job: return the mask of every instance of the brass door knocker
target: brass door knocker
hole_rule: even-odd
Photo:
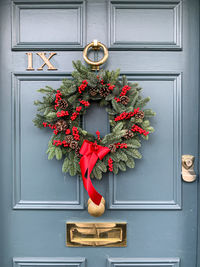
[[[106,46],[100,42],[96,40],[94,40],[94,41],[88,44],[84,49],[83,53],[83,57],[87,64],[91,65],[92,66],[92,70],[99,70],[99,66],[105,63],[108,58],[108,50]],[[87,55],[88,51],[91,47],[94,50],[100,50],[100,48],[102,48],[104,52],[104,55],[102,59],[98,61],[93,61],[89,59]]]

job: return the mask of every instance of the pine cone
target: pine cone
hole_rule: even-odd
[[[124,136],[125,139],[129,139],[133,137],[134,135],[134,133],[130,130],[126,130],[126,132]]]
[[[68,126],[67,122],[63,120],[59,120],[54,124],[56,125],[56,129],[61,132],[62,131],[63,131],[67,130]]]
[[[99,93],[101,97],[105,97],[109,95],[110,93],[110,89],[109,91],[108,87],[104,86],[100,88]]]
[[[65,140],[68,144],[72,142],[74,139],[72,135],[67,135],[65,138]]]
[[[68,106],[68,104],[66,100],[62,99],[58,101],[58,105],[61,109],[66,110]]]
[[[70,147],[70,148],[75,149],[77,148],[78,144],[79,143],[73,140],[72,142],[71,140]]]
[[[139,111],[136,115],[135,113],[135,118],[138,119],[143,119],[144,117],[144,112],[143,111]]]
[[[97,95],[98,93],[98,89],[96,88],[90,88],[89,92],[92,97],[93,95],[93,97]]]
[[[78,158],[81,158],[80,149],[80,147],[78,145],[75,149],[75,153]]]
[[[116,148],[115,144],[111,144],[107,147],[110,149],[111,153],[112,153],[116,152]]]
[[[129,101],[130,100],[128,96],[125,95],[120,97],[120,101],[123,105],[127,105]]]

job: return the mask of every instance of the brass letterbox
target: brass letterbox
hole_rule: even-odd
[[[103,223],[96,223],[76,222],[70,222],[66,224],[66,231],[67,235],[66,240],[66,245],[72,247],[96,246],[111,247],[125,247],[127,242],[126,235],[127,230],[126,227],[126,223],[115,223],[111,222]]]

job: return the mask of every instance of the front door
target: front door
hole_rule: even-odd
[[[196,267],[197,231],[197,183],[183,183],[181,176],[181,155],[190,154],[198,158],[198,130],[197,126],[198,114],[198,36],[199,4],[198,0],[126,1],[120,0],[48,0],[1,0],[0,11],[0,69],[0,111],[1,130],[0,145],[1,149],[0,172],[0,211],[1,217],[0,226],[0,266],[5,267],[39,267],[49,266],[58,267],[64,266],[95,267]],[[109,58],[104,67],[110,70],[120,68],[122,74],[126,74],[129,80],[138,82],[144,88],[144,95],[151,97],[150,107],[158,114],[151,121],[156,130],[147,143],[144,139],[142,149],[143,159],[137,162],[135,169],[130,169],[117,175],[104,175],[102,180],[93,182],[96,188],[106,199],[106,212],[99,218],[92,218],[87,211],[87,195],[79,178],[64,175],[61,170],[62,163],[56,160],[48,161],[46,154],[49,132],[35,128],[32,121],[36,113],[33,101],[39,97],[38,89],[48,85],[58,89],[63,78],[70,77],[72,70],[72,60],[82,59],[83,46],[97,38],[109,48]],[[66,222],[127,222],[127,247],[118,248],[110,247],[66,247]],[[94,105],[84,119],[86,129],[93,133],[98,129],[103,134],[108,133],[106,111]],[[45,63],[37,53],[44,51],[49,58],[50,53],[57,53],[49,60],[55,69],[50,71],[47,64],[38,70]]]

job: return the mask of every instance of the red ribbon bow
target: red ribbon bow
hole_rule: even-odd
[[[104,147],[99,145],[98,146],[96,142],[93,143],[85,139],[80,149],[80,153],[82,156],[80,160],[80,165],[82,176],[84,186],[89,196],[93,202],[97,205],[99,205],[101,201],[102,197],[95,189],[91,182],[90,175],[98,159],[98,157],[101,161],[104,157],[106,155],[111,151],[108,147]],[[85,175],[87,171],[87,177],[86,179]]]

